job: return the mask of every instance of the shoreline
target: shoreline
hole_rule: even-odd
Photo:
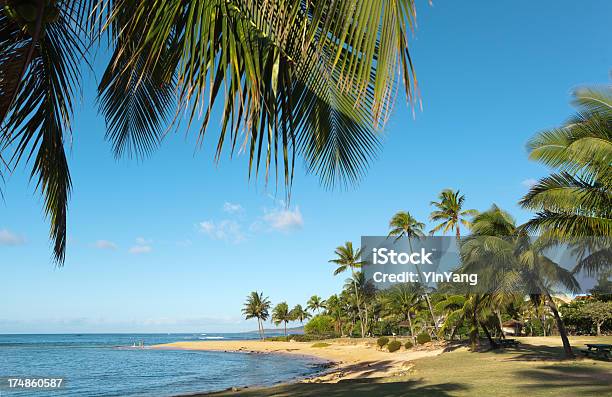
[[[402,350],[392,353],[385,350],[378,350],[375,338],[361,339],[352,339],[347,338],[311,342],[243,340],[226,340],[184,341],[150,346],[151,349],[168,350],[190,350],[213,351],[233,353],[290,355],[311,359],[316,363],[326,367],[315,374],[280,382],[280,384],[315,383],[337,383],[345,380],[382,378],[405,375],[409,373],[415,365],[411,361],[426,357],[437,356],[444,351],[445,346],[431,343],[409,350]],[[226,390],[237,390],[262,387],[260,385],[237,386]],[[223,391],[217,391],[191,395],[204,395],[218,393]],[[326,343],[325,347],[312,347],[318,343]]]

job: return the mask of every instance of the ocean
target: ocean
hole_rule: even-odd
[[[56,334],[34,335],[0,335],[0,397],[11,396],[41,397],[46,396],[154,396],[161,397],[226,389],[235,386],[268,385],[312,375],[322,370],[321,363],[311,359],[284,355],[191,351],[160,350],[146,349],[150,345],[170,342],[215,339],[257,339],[257,334],[242,333],[238,334]],[[62,388],[41,390],[8,388],[8,378],[63,378]],[[144,342],[144,349],[138,346]]]

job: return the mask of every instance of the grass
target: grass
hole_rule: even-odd
[[[330,343],[320,342],[316,343],[315,343],[310,347],[317,348],[322,348],[327,347],[331,345]]]
[[[531,396],[612,396],[612,363],[588,359],[564,360],[560,337],[538,337],[534,338],[518,338],[522,344],[517,348],[502,349],[493,351],[471,352],[462,347],[438,356],[416,360],[410,373],[404,376],[379,379],[346,380],[335,384],[309,383],[288,384],[267,388],[250,388],[235,392],[228,391],[213,394],[218,397],[233,396],[249,397],[270,396],[284,397],[323,396],[337,397],[344,396],[384,396],[388,397],[411,396],[508,396],[524,395]],[[578,356],[578,349],[583,348],[585,343],[612,343],[612,337],[575,337],[570,339]]]

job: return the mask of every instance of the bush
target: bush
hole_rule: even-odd
[[[377,345],[380,347],[378,348],[383,348],[389,342],[389,338],[384,336],[383,337],[379,337],[377,340]]]
[[[304,330],[305,334],[310,335],[330,335],[334,333],[334,321],[331,316],[323,315],[316,315],[304,326]]]
[[[395,340],[388,343],[387,348],[389,352],[394,352],[400,349],[402,345],[400,341]]]
[[[316,348],[322,348],[330,346],[330,344],[329,343],[321,342],[316,342],[318,343],[314,343],[311,347]]]
[[[406,349],[411,349],[413,347],[413,343],[411,341],[407,341],[404,346],[405,346]]]
[[[425,333],[422,333],[417,336],[417,343],[420,344],[424,344],[431,341],[431,339],[430,335]]]

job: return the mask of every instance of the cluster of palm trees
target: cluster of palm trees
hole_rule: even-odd
[[[434,291],[419,284],[401,284],[387,290],[377,291],[360,270],[364,263],[361,249],[348,242],[336,248],[334,258],[329,261],[337,266],[333,275],[351,271],[342,291],[322,302],[317,296],[309,301],[309,308],[330,318],[337,336],[354,335],[364,337],[371,334],[408,333],[412,337],[424,332],[440,338],[468,337],[474,349],[483,333],[492,348],[498,346],[495,337],[505,337],[504,320],[524,328],[523,333],[547,335],[554,331],[561,336],[566,356],[574,356],[559,307],[563,302],[553,294],[559,285],[571,293],[579,290],[576,274],[583,271],[591,275],[611,270],[612,260],[612,88],[606,87],[577,89],[574,97],[579,113],[562,127],[542,132],[529,142],[530,157],[559,170],[535,184],[520,202],[523,207],[537,211],[535,217],[522,225],[517,225],[511,214],[495,205],[482,212],[464,208],[465,198],[458,190],[443,189],[437,201],[430,202],[434,209],[429,218],[435,225],[429,233],[451,233],[456,236],[461,261],[456,271],[480,274],[479,286],[485,286],[486,292],[442,284]],[[425,224],[416,219],[406,210],[393,215],[389,223],[389,237],[415,239],[425,236]],[[547,249],[563,244],[581,254],[573,270],[567,270],[546,256]],[[468,235],[460,233],[462,228],[469,231]]]
[[[315,295],[308,301],[306,309],[299,304],[290,309],[286,302],[280,302],[272,308],[272,304],[268,297],[264,297],[263,292],[254,291],[249,294],[243,307],[242,312],[246,320],[256,318],[258,322],[258,330],[261,340],[265,339],[264,323],[269,319],[277,326],[284,324],[284,335],[287,336],[287,324],[292,321],[299,321],[301,325],[302,323],[312,317],[309,310],[318,312],[324,307],[325,303],[321,298]]]

